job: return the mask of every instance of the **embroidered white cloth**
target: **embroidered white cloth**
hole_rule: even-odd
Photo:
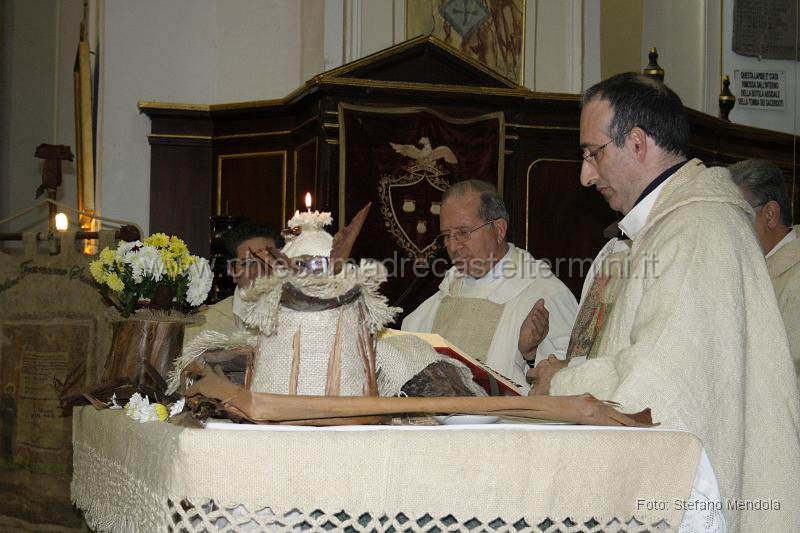
[[[638,531],[677,530],[686,509],[675,503],[688,501],[693,491],[713,500],[716,481],[709,467],[704,469],[701,442],[688,432],[544,424],[496,424],[480,426],[358,426],[326,428],[279,426],[227,425],[230,429],[184,429],[163,422],[137,423],[117,410],[97,411],[90,407],[75,408],[73,419],[74,473],[70,495],[92,528],[104,531],[224,530],[237,531],[274,527],[281,530],[306,525],[320,529],[326,520],[337,528],[353,527],[353,531],[426,529],[434,525],[449,530],[457,524],[482,530],[507,529],[515,523],[521,531],[598,531],[616,523],[616,530],[632,522]],[[699,520],[709,521],[710,513],[703,511]]]

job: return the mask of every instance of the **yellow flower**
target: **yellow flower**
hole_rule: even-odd
[[[163,421],[167,419],[169,415],[169,411],[167,407],[160,403],[156,403],[152,405],[159,420]]]
[[[191,255],[182,255],[180,258],[179,264],[181,272],[185,272],[190,266],[196,263],[196,257]]]
[[[160,249],[168,247],[170,242],[170,237],[163,233],[155,233],[146,238],[143,242],[143,244],[152,246]]]
[[[169,244],[169,248],[172,253],[176,255],[183,255],[189,253],[188,249],[184,241],[179,238],[175,236],[171,236]]]
[[[117,292],[121,292],[124,288],[124,283],[117,274],[112,272],[108,274],[106,282],[109,288]]]
[[[106,247],[100,252],[99,257],[99,261],[106,265],[111,265],[115,262],[116,256],[116,252],[110,248]]]
[[[179,266],[173,258],[166,255],[162,255],[162,258],[167,276],[171,279],[175,279],[180,272]]]
[[[106,281],[107,273],[103,263],[101,260],[95,260],[90,263],[89,268],[91,274],[96,281],[101,284]]]

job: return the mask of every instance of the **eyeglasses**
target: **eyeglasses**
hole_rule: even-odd
[[[766,200],[754,205],[749,206],[753,209],[756,209],[766,204],[770,200]]]
[[[469,230],[462,229],[458,229],[451,232],[439,234],[436,239],[440,241],[445,245],[452,239],[459,243],[463,243],[469,240],[472,233],[496,221],[498,219],[492,219],[484,223]]]
[[[581,157],[588,163],[593,164],[597,164],[597,156],[610,144],[616,140],[613,138],[606,143],[591,151],[586,151],[582,152]],[[629,135],[634,128],[639,128],[647,134],[647,130],[643,127],[639,125],[636,125],[628,130],[623,134],[616,138],[620,140],[620,141]]]
[[[607,142],[594,150],[590,151],[585,151],[580,155],[586,162],[591,164],[596,163],[597,159],[597,155],[605,148],[615,140],[613,138]]]
[[[230,277],[238,277],[253,268],[262,268],[264,264],[261,260],[255,257],[249,257],[242,259],[238,258],[227,260],[227,272]]]

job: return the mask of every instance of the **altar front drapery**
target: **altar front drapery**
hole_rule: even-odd
[[[620,526],[634,520],[641,524],[637,530],[655,530],[662,522],[677,530],[684,513],[674,502],[689,500],[704,452],[698,439],[690,434],[674,431],[543,424],[497,424],[481,426],[360,426],[320,428],[226,424],[226,429],[188,429],[161,422],[138,423],[119,410],[97,411],[87,406],[73,411],[74,472],[71,497],[93,529],[113,531],[206,530],[219,528],[229,531],[259,530],[272,525],[279,529],[308,526],[322,530],[326,522],[338,529],[350,527],[355,531],[445,528],[518,529],[525,531],[597,531],[616,521]],[[716,480],[706,472],[700,484],[716,486]]]

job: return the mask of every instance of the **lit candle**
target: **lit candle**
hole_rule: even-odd
[[[305,205],[307,209],[307,212],[310,212],[310,210],[312,203],[312,198],[310,192],[307,192],[305,196]]]

